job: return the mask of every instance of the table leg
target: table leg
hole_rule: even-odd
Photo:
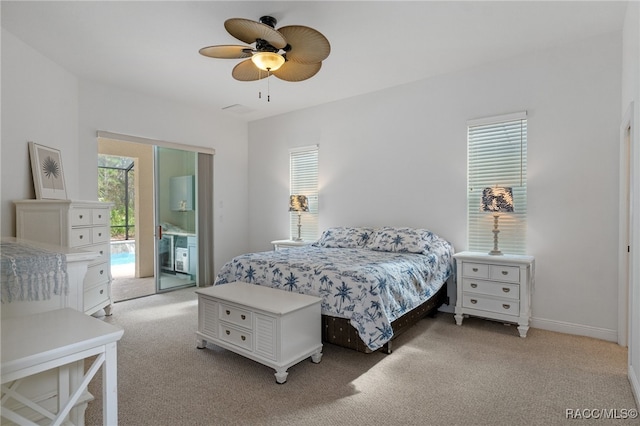
[[[103,425],[118,425],[118,411],[117,388],[117,342],[113,342],[106,345],[105,350],[105,362],[103,366]]]

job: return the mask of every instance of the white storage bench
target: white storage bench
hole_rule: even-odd
[[[319,363],[322,356],[321,327],[321,298],[240,282],[235,282],[198,290],[198,328],[196,342],[198,348],[205,348],[208,343],[215,344],[270,367],[276,370],[275,377],[278,384],[286,383],[288,368],[310,356],[314,363]]]

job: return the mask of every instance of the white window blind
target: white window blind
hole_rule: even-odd
[[[314,241],[318,239],[318,175],[319,171],[318,162],[318,145],[311,146],[293,149],[290,152],[290,195],[306,195],[308,199],[309,211],[301,213],[301,238],[306,241]],[[294,212],[290,212],[290,237],[295,238],[298,234],[298,214]]]
[[[506,254],[525,254],[526,250],[527,175],[527,126],[526,112],[468,121],[468,243],[470,251],[489,252],[493,247],[493,214],[481,211],[481,200],[483,189],[489,187],[511,187],[513,192],[514,213],[500,213],[499,222],[499,249]]]

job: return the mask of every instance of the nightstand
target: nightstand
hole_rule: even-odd
[[[305,241],[299,240],[301,241],[289,240],[278,240],[274,241],[271,241],[271,243],[274,247],[274,250],[279,250],[285,248],[291,248],[300,247],[312,244],[313,243],[309,241]]]
[[[531,314],[531,297],[534,280],[534,272],[535,264],[534,257],[523,255],[492,255],[474,252],[461,252],[455,254],[457,279],[457,298],[455,310],[455,319],[457,324],[461,325],[465,315],[469,315],[511,323],[517,323],[520,336],[524,338],[529,328],[529,322]]]

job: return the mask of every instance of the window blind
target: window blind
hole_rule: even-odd
[[[493,117],[468,121],[468,245],[470,251],[489,252],[494,246],[493,221],[493,214],[481,211],[481,196],[484,188],[498,186],[512,188],[513,193],[514,213],[500,213],[499,222],[499,249],[506,254],[526,254],[526,244],[527,187],[526,183],[527,165],[527,125],[526,112]]]
[[[318,175],[319,171],[318,162],[318,145],[311,146],[293,149],[290,152],[290,195],[306,195],[308,199],[309,211],[301,213],[301,238],[306,241],[315,241],[318,237]],[[294,212],[290,212],[290,238],[298,237],[298,214]]]

